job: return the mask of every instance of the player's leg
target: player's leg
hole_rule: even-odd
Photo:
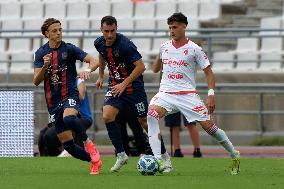
[[[193,157],[202,157],[202,154],[200,150],[200,141],[199,132],[196,126],[196,122],[191,122],[189,123],[183,115],[184,123],[184,124],[187,128],[189,135],[191,138],[193,146],[194,146]]]
[[[123,147],[123,143],[121,137],[121,133],[119,125],[116,123],[115,119],[118,113],[119,113],[119,109],[114,106],[108,104],[112,104],[112,102],[111,101],[115,102],[113,101],[116,99],[112,98],[113,100],[108,100],[107,103],[108,103],[107,105],[105,101],[105,104],[103,108],[103,119],[105,123],[108,133],[110,139],[114,147],[117,154],[117,159],[114,165],[114,166],[111,167],[110,171],[112,172],[116,172],[120,170],[120,168],[128,162],[128,157],[125,152]]]
[[[206,120],[208,121],[201,121],[200,123],[204,130],[210,135],[214,138],[223,146],[226,151],[228,151],[233,161],[232,166],[231,174],[233,174],[234,175],[239,173],[240,169],[239,170],[240,160],[240,155],[239,151],[236,150],[224,131],[216,126],[211,120]]]
[[[81,123],[79,118],[77,117],[78,113],[77,109],[73,108],[75,107],[70,107],[70,102],[64,104],[65,110],[64,108],[63,116],[63,120],[64,124],[67,128],[71,129],[81,136],[84,143],[85,149],[76,144],[75,143],[72,136],[72,140],[69,140],[63,143],[64,145],[64,149],[66,149],[73,157],[78,158],[78,156],[82,156],[85,157],[87,153],[90,156],[91,160],[91,167],[90,174],[99,174],[99,169],[102,165],[102,161],[100,159],[100,154],[96,147],[96,146],[88,137],[86,133],[86,131],[84,127]],[[68,134],[69,137],[69,131],[67,134]]]

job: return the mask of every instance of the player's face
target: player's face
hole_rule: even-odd
[[[101,28],[101,32],[102,32],[104,37],[106,41],[106,45],[109,46],[113,44],[115,42],[116,38],[117,27],[116,24],[108,25],[105,23],[104,22]]]
[[[61,42],[62,38],[62,28],[60,23],[55,23],[51,25],[50,25],[47,31],[46,32],[46,36],[48,37],[49,41],[56,43],[57,43]]]
[[[184,38],[185,36],[186,25],[183,23],[175,22],[173,22],[169,24],[169,29],[170,35],[173,40],[178,41]]]

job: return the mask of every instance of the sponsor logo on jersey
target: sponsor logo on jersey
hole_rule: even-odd
[[[168,74],[168,78],[171,79],[183,79],[184,78],[183,74],[177,73],[178,74],[173,73],[169,73],[171,74]]]
[[[184,61],[186,60],[180,60],[176,61],[178,60],[167,59],[163,59],[163,64],[167,64],[171,67],[175,68],[185,66],[185,67],[189,65],[189,64]]]

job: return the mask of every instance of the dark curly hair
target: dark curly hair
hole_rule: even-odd
[[[174,22],[183,23],[186,25],[188,24],[187,17],[183,14],[180,12],[179,13],[175,13],[172,15],[167,19],[167,23],[168,25]]]
[[[42,26],[41,25],[41,30],[42,34],[46,37],[45,32],[48,30],[49,26],[55,23],[59,23],[61,26],[61,22],[58,20],[54,18],[47,18],[44,22]]]

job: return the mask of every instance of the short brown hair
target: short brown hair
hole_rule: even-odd
[[[115,17],[111,16],[106,16],[102,18],[101,21],[101,28],[103,24],[106,23],[106,25],[111,25],[115,24],[117,27],[117,21]]]
[[[44,22],[42,26],[41,25],[41,30],[42,34],[46,37],[45,32],[48,30],[49,26],[55,23],[59,23],[61,26],[61,22],[58,20],[54,18],[47,18]]]

